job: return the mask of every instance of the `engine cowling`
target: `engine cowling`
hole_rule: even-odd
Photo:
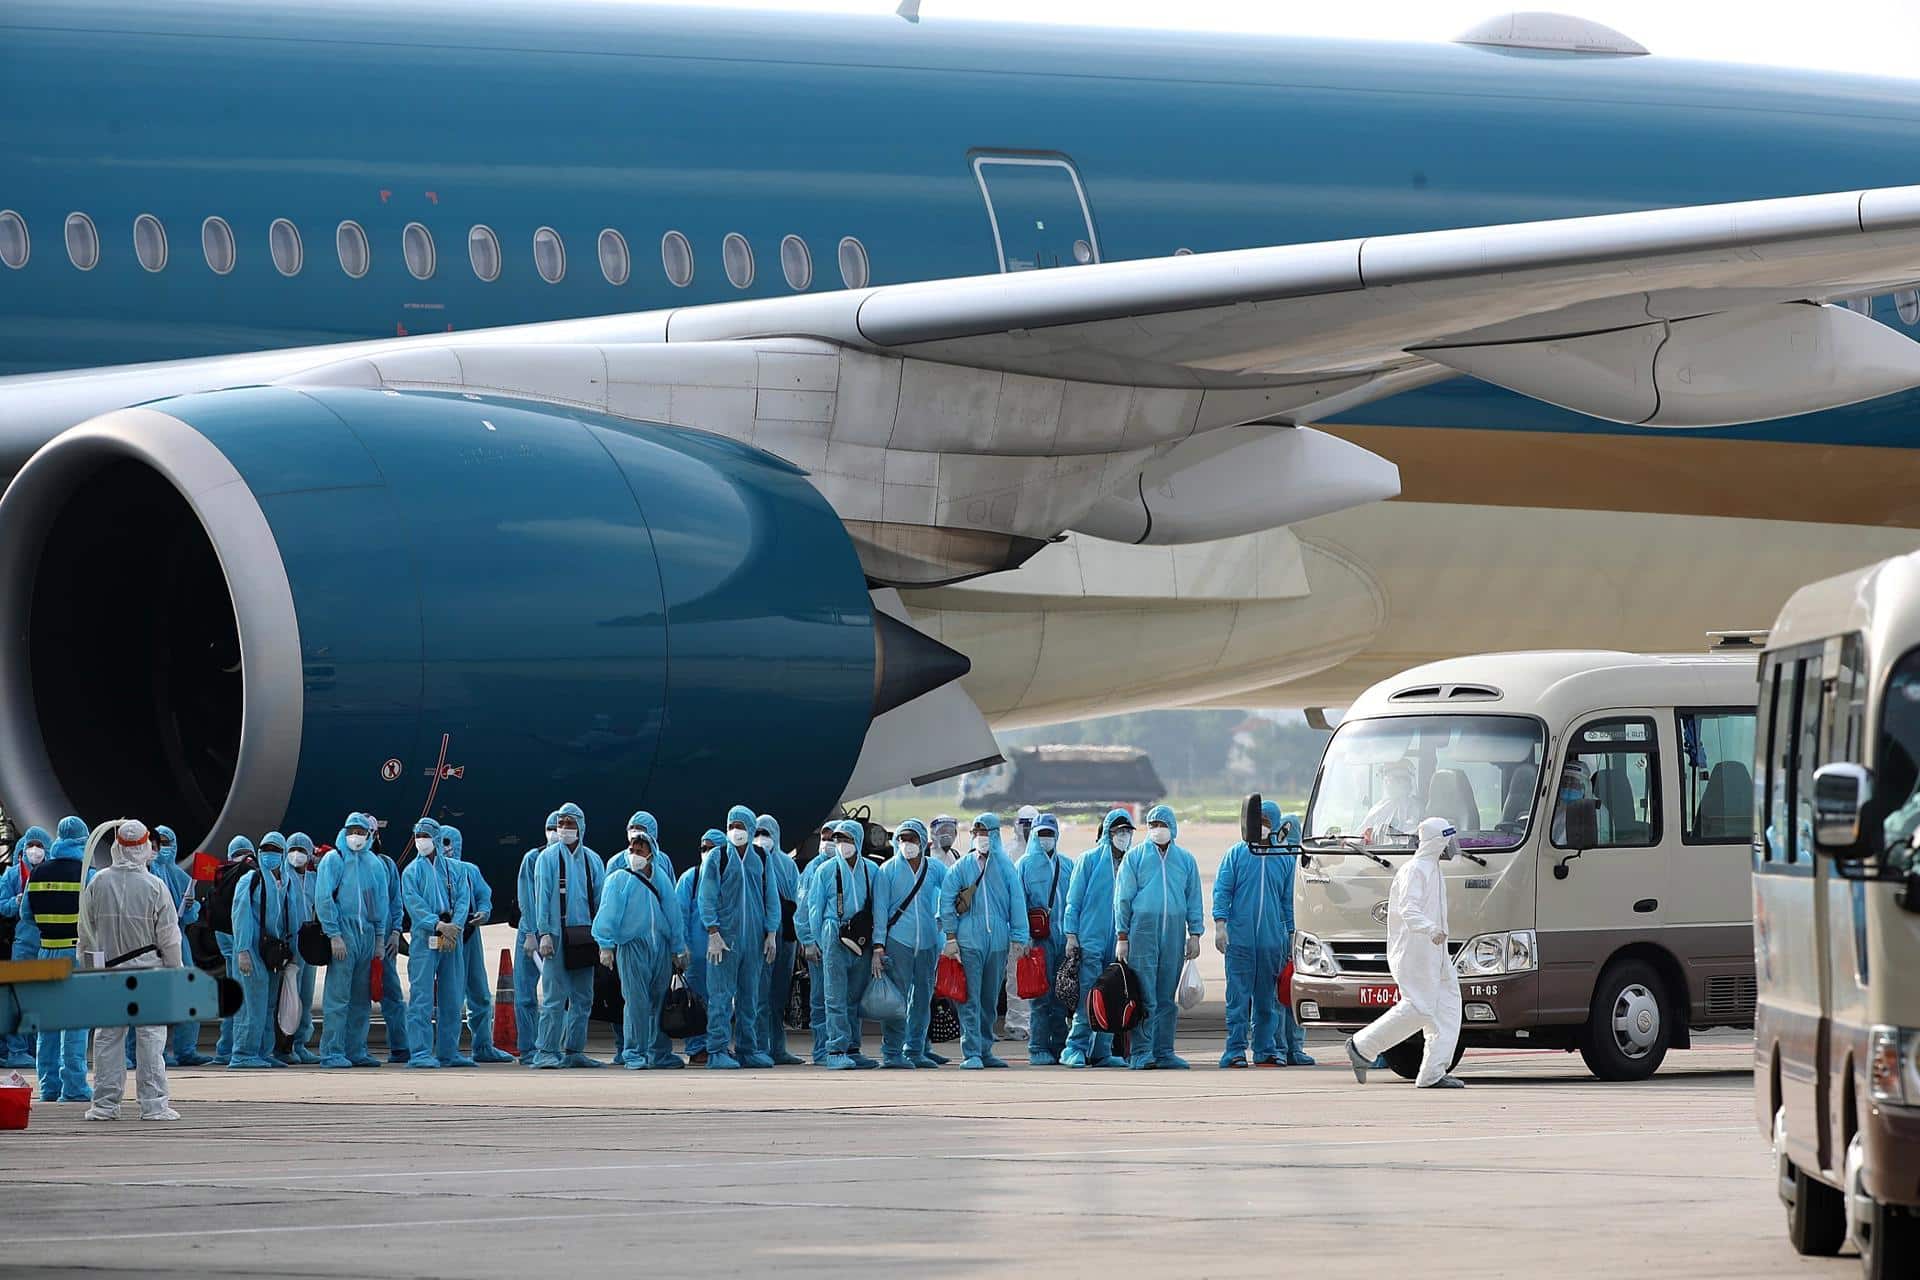
[[[497,887],[560,802],[581,803],[609,853],[634,808],[652,808],[663,822],[662,843],[683,862],[699,832],[741,801],[802,824],[821,818],[841,794],[877,704],[916,691],[920,653],[885,653],[857,556],[838,518],[795,467],[750,447],[692,430],[646,426],[548,405],[455,394],[267,387],[210,393],[109,413],[62,434],[27,462],[0,502],[0,796],[32,821],[132,813],[209,844],[291,823],[330,840],[345,812],[365,808],[399,825],[427,812],[460,824]]]

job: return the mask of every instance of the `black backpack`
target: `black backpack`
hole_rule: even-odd
[[[207,911],[208,921],[215,932],[230,934],[234,932],[233,914],[235,894],[239,880],[248,872],[257,869],[257,857],[248,852],[221,865],[215,874]]]
[[[1089,1001],[1089,1019],[1096,1030],[1118,1035],[1135,1029],[1143,1019],[1146,1009],[1142,983],[1135,972],[1123,963],[1116,961],[1108,966],[1096,980]]]

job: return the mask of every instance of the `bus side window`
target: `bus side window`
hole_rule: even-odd
[[[1680,711],[1683,843],[1690,844],[1749,844],[1752,838],[1754,817],[1752,761],[1755,757],[1756,716],[1746,711]]]
[[[1789,800],[1794,768],[1795,714],[1799,707],[1799,662],[1791,656],[1772,659],[1770,731],[1767,738],[1765,809],[1763,831],[1765,842],[1765,861],[1772,863],[1794,862],[1792,842],[1787,838],[1791,815]]]
[[[1653,721],[1642,717],[1617,717],[1586,722],[1574,735],[1562,770],[1561,791],[1581,789],[1583,799],[1598,800],[1598,848],[1650,847],[1661,840],[1661,810],[1658,781],[1657,735]],[[1558,797],[1551,839],[1556,847],[1566,848],[1565,796]]]
[[[1812,779],[1821,761],[1823,689],[1820,657],[1812,656],[1803,661],[1800,679],[1799,704],[1793,741],[1795,787],[1793,806],[1793,862],[1813,861]]]

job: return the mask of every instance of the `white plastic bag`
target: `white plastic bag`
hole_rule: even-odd
[[[298,965],[290,965],[281,973],[280,990],[276,1018],[277,1026],[282,1033],[291,1036],[298,1030],[301,1019]]]
[[[1184,964],[1176,991],[1176,1003],[1181,1011],[1191,1011],[1203,1001],[1205,994],[1204,982],[1199,972],[1196,960],[1188,960]]]

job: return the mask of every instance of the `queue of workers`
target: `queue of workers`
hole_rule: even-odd
[[[1010,1025],[1024,1011],[1029,1064],[1176,1070],[1177,984],[1206,932],[1200,873],[1168,805],[1149,810],[1141,843],[1128,810],[1109,811],[1094,845],[1076,856],[1061,852],[1055,816],[1026,808],[1012,829],[1016,861],[995,813],[974,818],[964,848],[953,817],[901,823],[884,862],[862,857],[867,828],[851,819],[820,827],[820,854],[801,869],[775,818],[738,805],[702,838],[694,863],[677,877],[649,812],[628,818],[625,848],[604,860],[586,843],[586,814],[570,803],[548,815],[544,843],[523,854],[516,883],[520,912],[514,980],[519,1062],[536,1069],[604,1067],[585,1052],[596,965],[616,975],[625,1010],[615,1026],[615,1063],[629,1069],[770,1067],[804,1062],[790,1052],[782,1019],[799,965],[809,976],[813,1062],[830,1070],[935,1068],[948,1063],[929,1043],[939,959],[959,962],[967,995],[957,1002],[962,1069],[1007,1067],[994,1052],[994,1020],[1004,990]],[[245,863],[213,938],[243,997],[209,1058],[199,1054],[197,1024],[155,1035],[152,1072],[140,1057],[143,1112],[151,1073],[158,1112],[166,1110],[163,1065],[226,1065],[230,1069],[381,1066],[367,1046],[375,971],[380,971],[389,1061],[423,1069],[515,1060],[492,1040],[493,995],[476,929],[493,915],[492,893],[453,827],[421,819],[405,869],[377,848],[377,820],[352,813],[329,848],[300,833],[234,838],[225,857]],[[1259,856],[1240,843],[1223,860],[1212,891],[1213,942],[1227,959],[1227,1040],[1220,1067],[1311,1065],[1301,1029],[1276,992],[1292,944],[1294,858]],[[0,884],[0,915],[19,919],[13,954],[73,954],[67,895],[79,898],[86,824],[68,817],[54,838],[30,828]],[[175,923],[172,947],[157,939],[146,963],[178,962],[178,925],[195,923],[211,902],[178,864],[174,833],[131,822],[116,838],[113,868],[134,867],[162,888]],[[1117,960],[1137,973],[1148,1011],[1124,1059],[1091,1020],[1088,1004],[1100,973]],[[9,1063],[37,1066],[43,1101],[87,1101],[84,1032],[42,1035],[35,1055],[11,1044]],[[862,1006],[869,984],[885,977],[903,996],[906,1016],[883,1022],[878,1059],[864,1052]],[[675,1050],[660,1016],[676,983],[705,1001],[706,1023]],[[1009,975],[1031,948],[1041,951],[1046,974],[1073,975],[1025,1003],[1012,994]],[[95,1043],[96,1079],[125,1067],[125,1031]],[[1267,804],[1264,835],[1298,844],[1298,820]],[[318,970],[324,969],[322,1034],[315,1052],[312,998]],[[412,924],[405,995],[395,964],[405,920]],[[315,964],[308,943],[325,946],[326,963]]]

